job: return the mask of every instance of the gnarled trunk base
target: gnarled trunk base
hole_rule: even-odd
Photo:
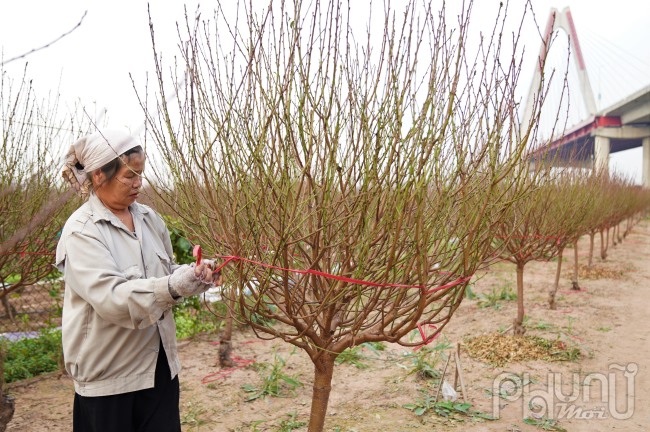
[[[5,394],[1,396],[0,403],[0,432],[4,432],[6,429],[8,424],[12,419],[14,414],[15,406],[15,402],[13,398]]]
[[[219,353],[219,364],[221,368],[228,368],[233,367],[237,364],[231,359],[232,345],[232,338],[233,320],[232,311],[234,307],[234,298],[229,295],[228,302],[228,306],[226,311],[225,324],[220,336]]]

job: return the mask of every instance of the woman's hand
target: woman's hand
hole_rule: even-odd
[[[173,298],[186,297],[200,294],[215,286],[213,280],[212,270],[203,263],[197,266],[193,264],[180,266],[168,279],[168,289]]]
[[[207,259],[203,259],[199,265],[194,265],[194,268],[196,277],[205,282],[209,282],[217,286],[222,285],[222,276],[220,271],[215,273],[214,271],[216,268],[216,264],[213,260]]]

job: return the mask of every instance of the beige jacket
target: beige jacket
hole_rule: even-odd
[[[96,195],[91,194],[87,202],[71,215],[64,227],[56,252],[56,267],[64,273],[65,288],[62,323],[62,339],[66,371],[74,378],[76,392],[83,396],[101,396],[129,392],[153,387],[155,368],[161,337],[173,379],[179,373],[180,365],[176,346],[175,325],[171,308],[176,302],[168,292],[168,275],[178,267],[173,261],[173,252],[168,231],[162,219],[149,207],[136,203],[130,206],[134,221],[135,233],[130,232],[114,214],[104,207]]]

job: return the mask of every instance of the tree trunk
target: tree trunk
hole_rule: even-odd
[[[6,429],[8,424],[12,419],[14,414],[15,406],[15,402],[13,398],[7,395],[0,391],[0,432],[4,432]]]
[[[334,363],[336,356],[324,352],[314,364],[315,369],[311,409],[308,432],[322,432],[324,427],[329,398],[331,391],[331,385],[334,369]]]
[[[4,393],[4,386],[5,382],[4,377],[4,365],[5,353],[4,349],[0,349],[0,432],[4,432],[6,429],[8,424],[13,417],[15,408],[15,402],[13,398],[9,396]]]
[[[604,262],[607,256],[607,249],[608,239],[604,239],[604,229],[600,229],[601,249],[601,258]]]
[[[8,296],[8,293],[4,292],[1,298],[1,300],[2,304],[5,310],[6,316],[11,322],[15,322],[15,318],[16,312],[15,308],[10,304]]]
[[[589,237],[590,235],[590,244],[588,260],[588,267],[591,268],[593,264],[593,255],[595,239],[595,232],[590,232]]]
[[[228,305],[226,309],[226,315],[224,321],[224,327],[220,335],[219,352],[219,365],[223,368],[229,368],[235,366],[235,362],[231,359],[232,343],[233,317],[232,313],[235,301],[234,297],[230,295],[227,299]]]
[[[579,269],[578,246],[578,240],[575,240],[574,245],[574,265],[572,283],[572,289],[575,290],[580,290],[579,282],[578,281],[579,273]]]
[[[609,242],[611,226],[606,229],[606,243],[605,241],[606,250],[609,246]]]
[[[552,310],[557,310],[556,299],[556,294],[559,287],[559,283],[561,274],[562,261],[563,251],[564,247],[560,247],[559,252],[557,258],[558,260],[554,286],[552,290],[549,292],[549,296],[548,300],[549,304],[549,308]]]
[[[513,323],[513,331],[514,335],[520,336],[525,333],[525,329],[523,325],[524,313],[524,297],[523,276],[524,268],[525,264],[517,264],[516,270],[517,278],[517,307],[518,305],[517,316]]]

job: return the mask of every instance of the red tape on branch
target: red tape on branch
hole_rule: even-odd
[[[414,351],[416,351],[427,345],[439,336],[439,333],[434,333],[433,335],[429,336],[426,335],[425,327],[432,328],[434,332],[437,330],[437,326],[430,324],[420,323],[416,325],[418,329],[422,338],[422,343],[414,348]]]
[[[457,279],[456,280],[441,286],[435,287],[431,289],[425,293],[427,295],[432,293],[438,291],[453,287],[460,284],[467,282],[471,279],[471,275],[466,277],[462,277]]]
[[[422,289],[426,288],[422,285],[414,285],[390,283],[381,283],[369,281],[347,277],[328,273],[312,269],[303,270],[287,268],[264,263],[237,256],[222,256],[218,255],[216,256],[225,260],[215,271],[219,271],[231,261],[240,261],[267,268],[277,270],[301,274],[310,274],[340,281],[356,284],[379,287],[415,288]]]
[[[310,274],[350,283],[378,287],[405,288],[416,288],[424,291],[426,287],[422,285],[413,285],[390,283],[381,283],[346,277],[311,269],[303,270],[286,268],[260,262],[237,256],[231,256],[216,255],[225,261],[214,270],[214,274],[222,270],[226,265],[232,261],[240,261],[267,268],[277,270],[301,274]],[[472,276],[460,277],[455,280],[443,285],[432,288],[424,292],[425,295],[451,288],[458,285],[468,282]],[[425,335],[424,327],[425,325],[436,330],[437,326],[422,323],[417,326],[424,343],[415,348],[416,350],[433,341],[438,335],[437,333],[430,337]],[[201,249],[199,245],[194,246],[194,257],[201,257]]]
[[[277,270],[301,274],[310,274],[323,277],[330,279],[356,284],[379,287],[408,288],[416,288],[424,290],[426,287],[423,285],[414,285],[394,283],[382,283],[347,277],[328,273],[312,269],[303,270],[287,268],[264,263],[237,256],[225,256],[217,255],[218,258],[224,259],[224,262],[213,271],[218,272],[226,265],[232,261],[240,261],[267,268]],[[458,278],[457,280],[441,286],[433,288],[424,293],[427,294],[446,289],[471,280],[471,276]]]

